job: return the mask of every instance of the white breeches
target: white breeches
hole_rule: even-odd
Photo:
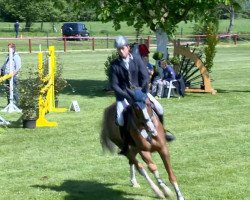
[[[123,113],[124,109],[126,109],[129,105],[128,101],[125,99],[122,101],[117,101],[117,117],[116,119],[119,126],[123,126],[124,124],[124,120]]]
[[[162,115],[163,115],[164,111],[162,105],[149,93],[147,93],[147,95],[150,101],[154,104],[157,114]]]
[[[124,124],[124,118],[123,113],[124,109],[126,109],[129,105],[128,101],[125,99],[122,101],[117,101],[117,117],[116,119],[119,126],[123,126]],[[157,114],[162,115],[163,115],[163,108],[159,102],[149,93],[147,93],[147,95],[150,101],[154,104]],[[143,108],[143,112],[146,119],[148,119],[150,118],[147,112],[146,107],[144,110]]]

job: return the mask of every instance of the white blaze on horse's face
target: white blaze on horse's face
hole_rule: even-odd
[[[142,124],[146,126],[146,123],[150,117],[148,112],[146,108],[146,107],[143,106],[143,104],[136,102],[138,103],[135,103],[133,107],[134,107],[134,112],[136,117],[140,124]]]
[[[135,108],[135,114],[138,120],[142,123],[143,123],[147,120],[145,120],[145,116],[142,109],[141,109],[139,105],[136,105]]]
[[[118,54],[123,58],[127,58],[129,55],[130,49],[131,48],[127,45],[123,46],[121,48],[117,48]]]

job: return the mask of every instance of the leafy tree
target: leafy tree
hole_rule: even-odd
[[[218,10],[216,7],[213,9],[212,9],[205,11],[204,15],[201,16],[199,21],[197,25],[195,26],[197,30],[196,30],[198,34],[202,34],[206,35],[205,42],[204,40],[205,45],[204,49],[205,59],[205,65],[208,71],[211,71],[211,69],[213,65],[213,60],[215,56],[216,52],[216,46],[218,42],[217,34],[218,32],[219,24],[219,20],[217,16]]]
[[[166,34],[170,35],[175,33],[176,28],[178,23],[182,21],[186,22],[189,21],[198,21],[200,17],[204,15],[205,11],[210,10],[220,4],[225,2],[227,0],[187,0],[183,1],[175,0],[112,0],[91,0],[93,1],[87,0],[79,2],[78,0],[75,4],[78,5],[93,5],[95,9],[99,19],[104,22],[112,21],[115,29],[120,29],[120,22],[126,21],[129,26],[133,26],[137,30],[139,30],[145,25],[149,27],[158,34],[160,40],[162,36],[166,38]],[[161,45],[165,47],[166,49],[166,44]],[[167,52],[164,52],[165,56],[167,55]],[[168,40],[162,40],[165,42]]]
[[[203,15],[205,11],[215,7],[215,5],[219,4],[224,2],[224,0],[188,0],[184,1],[170,0],[166,1],[158,0],[150,0],[146,1],[140,0],[105,0],[99,1],[95,0],[90,3],[95,3],[95,7],[99,18],[104,22],[113,21],[115,29],[120,29],[120,22],[126,21],[128,25],[133,26],[136,28],[141,28],[146,25],[155,31],[158,27],[162,29],[169,34],[174,33],[178,23],[182,21],[196,21]],[[85,1],[85,3],[89,3],[89,1]]]
[[[60,15],[60,11],[62,7],[66,5],[65,0],[31,0],[27,1],[23,0],[0,0],[0,6],[2,10],[2,13],[4,13],[4,17],[7,17],[8,20],[16,20],[25,21],[25,31],[29,31],[32,24],[32,22],[41,21],[55,21]]]
[[[247,0],[226,0],[225,3],[220,6],[220,8],[226,10],[229,14],[229,20],[230,20],[228,28],[227,33],[232,33],[234,25],[235,15],[235,11],[238,11],[243,10],[243,9],[246,4]]]
[[[63,21],[92,21],[97,20],[94,7],[95,7],[95,4],[90,4],[91,0],[88,4],[86,4],[87,0],[83,1],[69,0],[67,2],[67,4],[62,11],[60,20]]]

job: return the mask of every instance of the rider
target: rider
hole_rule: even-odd
[[[111,63],[111,86],[115,93],[116,98],[117,102],[117,111],[116,122],[120,129],[121,135],[123,139],[123,145],[122,150],[119,154],[125,154],[128,149],[128,144],[126,140],[124,126],[124,119],[123,112],[133,100],[133,95],[131,92],[132,89],[137,88],[141,88],[141,91],[146,94],[150,100],[154,105],[157,113],[161,121],[163,122],[163,109],[159,102],[148,92],[149,78],[148,72],[141,58],[130,53],[130,47],[127,38],[123,36],[119,36],[115,38],[114,44],[117,51],[120,56]],[[148,128],[153,135],[157,134],[156,130],[145,108],[143,110],[144,115],[147,120],[147,124]]]

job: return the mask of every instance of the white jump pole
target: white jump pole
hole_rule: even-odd
[[[12,47],[9,47],[9,60],[10,68],[10,72],[12,75],[11,80],[10,78],[9,89],[9,104],[1,111],[10,113],[15,112],[21,112],[21,111],[14,103],[13,88],[14,90],[13,86],[13,82],[14,76],[13,71],[14,73],[13,64],[14,66],[13,61],[13,53],[14,51]]]

